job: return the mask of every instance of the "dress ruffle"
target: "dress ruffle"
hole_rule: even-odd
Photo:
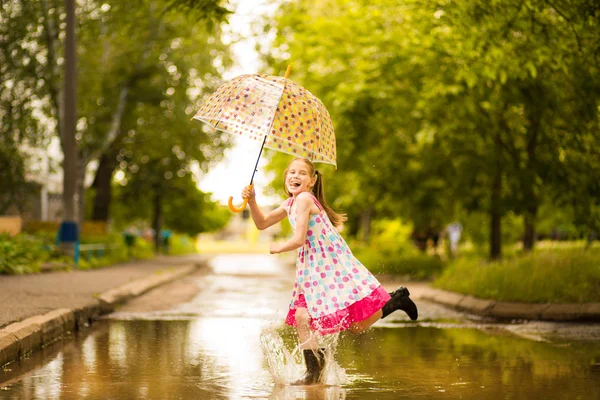
[[[347,330],[354,323],[363,321],[382,308],[391,297],[382,286],[378,286],[374,291],[362,299],[352,304],[345,308],[318,318],[311,317],[310,322],[311,328],[320,334],[325,335]],[[308,308],[304,295],[300,294],[297,301],[294,302],[294,308],[290,308],[286,318],[285,323],[291,326],[296,326],[296,322],[295,315],[297,308]]]

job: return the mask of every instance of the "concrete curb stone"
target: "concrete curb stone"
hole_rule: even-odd
[[[600,321],[600,303],[590,303],[586,304],[583,304],[581,308],[581,316],[583,319],[590,320]]]
[[[514,302],[497,302],[487,311],[486,315],[500,319],[516,319],[537,320],[541,319],[543,312],[548,308],[548,304],[533,304]]]
[[[467,295],[460,294],[432,288],[427,288],[422,291],[421,298],[429,301],[447,306],[476,315],[505,320],[510,319],[542,320],[551,321],[600,321],[600,303],[568,304],[554,304],[552,303],[540,304],[516,302],[504,302],[487,299],[482,299]]]
[[[19,340],[13,333],[6,331],[2,330],[0,333],[0,366],[2,366],[11,360],[15,360],[19,358]]]
[[[467,309],[479,314],[484,314],[488,313],[491,308],[493,308],[496,303],[496,300],[481,299],[468,295],[467,294],[457,306],[462,309]]]
[[[19,358],[27,354],[44,342],[43,339],[41,327],[37,321],[33,321],[33,317],[29,320],[21,321],[10,325],[3,329],[4,332],[11,334],[16,338],[16,357]]]
[[[166,269],[166,271],[133,281],[102,293],[96,299],[83,307],[71,309],[64,308],[58,309],[17,322],[11,324],[0,329],[0,366],[3,366],[24,356],[59,339],[65,334],[89,326],[102,315],[112,312],[117,305],[142,294],[154,288],[190,274],[202,266],[202,264],[193,264]]]

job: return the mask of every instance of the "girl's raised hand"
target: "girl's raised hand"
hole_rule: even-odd
[[[252,185],[245,187],[242,191],[242,197],[243,199],[254,200],[255,196],[255,193],[253,185]]]

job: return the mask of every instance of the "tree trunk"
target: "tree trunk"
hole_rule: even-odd
[[[491,225],[490,256],[490,260],[497,260],[501,258],[501,214],[493,212],[491,214]]]
[[[502,168],[501,161],[498,155],[501,147],[499,133],[497,133],[495,141],[496,149],[496,157],[495,168],[491,190],[490,213],[490,260],[497,260],[501,258],[502,254],[501,231],[502,205],[501,207],[502,197]]]
[[[85,195],[86,193],[85,184],[86,168],[87,164],[80,156],[77,171],[77,187],[76,189],[78,193],[77,199],[78,203],[79,219],[79,223],[82,224],[84,223],[86,218]]]
[[[77,161],[78,157],[76,137],[77,103],[77,74],[75,0],[65,0],[66,18],[66,31],[64,57],[64,79],[63,96],[64,100],[60,112],[64,117],[63,129],[60,133],[63,153],[63,194],[62,198],[63,212],[63,219],[58,234],[61,249],[64,254],[74,258],[77,263],[77,254],[76,247],[79,240],[77,197]]]
[[[63,142],[62,140],[64,157],[63,164],[63,220],[70,222],[77,222],[77,205],[76,198],[77,176],[77,145],[75,136],[76,132],[77,109],[76,111],[77,74],[76,41],[75,0],[65,0],[66,18],[65,65],[64,102],[64,132],[62,132]]]
[[[538,164],[536,151],[540,138],[543,133],[543,129],[542,122],[545,105],[543,100],[545,95],[542,85],[536,81],[532,86],[525,88],[524,95],[526,100],[525,105],[525,115],[529,124],[527,131],[526,154],[527,154],[526,165],[522,180],[525,203],[524,228],[523,249],[526,252],[533,250],[535,243],[535,223],[539,202],[539,192],[537,188],[536,182],[539,176],[538,171],[540,167]]]
[[[361,238],[364,243],[369,243],[371,232],[371,225],[373,213],[373,209],[370,205],[367,209],[361,211],[360,218],[360,230]]]
[[[101,156],[93,186],[96,192],[94,201],[92,219],[96,221],[101,221],[108,222],[110,215],[110,205],[112,194],[112,178],[116,162],[112,154],[106,153]]]
[[[490,232],[490,260],[496,260],[500,259],[502,254],[501,241],[501,213],[499,209],[500,195],[500,179],[495,178],[494,183],[491,202],[492,206],[490,215],[491,219]]]
[[[161,236],[160,236],[162,221],[162,200],[160,191],[157,187],[154,191],[153,206],[153,218],[152,227],[154,231],[154,236],[155,252],[156,254],[160,253],[161,245]]]
[[[536,238],[535,225],[535,221],[537,213],[537,208],[532,208],[525,213],[524,220],[524,228],[523,249],[525,252],[529,252],[533,250],[535,244]]]

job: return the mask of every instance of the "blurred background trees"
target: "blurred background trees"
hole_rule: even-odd
[[[146,163],[163,166],[149,172],[154,182],[151,187],[159,187],[163,193],[176,192],[177,178],[191,180],[193,175],[205,170],[221,158],[227,142],[219,133],[207,134],[199,125],[189,123],[190,115],[200,98],[220,83],[222,72],[232,64],[228,47],[222,44],[220,25],[231,12],[215,0],[168,0],[127,2],[109,1],[75,2],[78,67],[77,103],[67,111],[76,112],[77,165],[73,166],[76,177],[77,221],[91,220],[108,222],[112,216],[110,208],[114,175],[118,171],[126,178],[120,180],[120,186],[135,185],[140,167]],[[40,162],[28,153],[28,149],[43,149],[55,138],[64,139],[64,44],[67,26],[64,0],[42,0],[34,2],[11,1],[0,4],[0,68],[2,79],[0,99],[1,139],[0,163],[2,167],[2,212],[6,211],[8,204],[17,204],[25,185],[26,166]],[[183,230],[194,234],[212,228],[210,207],[197,207],[209,216],[197,215],[198,222],[191,227],[188,223]],[[195,198],[210,203],[209,196],[194,193]],[[153,216],[156,230],[163,216]],[[132,221],[111,220],[118,227]],[[171,229],[177,229],[178,218],[173,216]]]
[[[454,1],[318,1],[306,0],[285,2],[269,28],[277,32],[273,48],[263,50],[265,59],[276,69],[289,62],[294,64],[293,78],[321,97],[332,115],[336,129],[339,170],[327,170],[328,188],[335,205],[349,213],[349,229],[367,241],[373,220],[397,217],[413,224],[413,238],[428,238],[456,219],[462,221],[466,238],[477,243],[484,240],[490,259],[501,258],[503,238],[511,243],[520,239],[525,252],[534,248],[536,238],[561,234],[575,239],[600,230],[599,154],[600,142],[599,120],[600,8],[597,3],[586,0],[547,1],[543,0],[502,0],[486,2]]]
[[[600,233],[600,73],[600,6],[592,0],[494,0],[486,2],[431,0],[279,0],[276,15],[265,20],[263,35],[274,41],[258,41],[266,73],[278,74],[292,64],[292,78],[322,99],[332,116],[337,136],[338,168],[318,165],[325,178],[326,194],[333,207],[349,214],[345,234],[367,261],[374,253],[388,258],[366,262],[372,268],[395,262],[396,271],[422,270],[429,277],[444,266],[426,254],[449,254],[436,244],[447,243],[447,225],[457,221],[462,224],[463,255],[470,251],[491,260],[535,249],[538,239],[588,239]],[[229,3],[213,0],[144,0],[129,2],[88,0],[76,2],[78,77],[76,139],[78,155],[77,197],[80,221],[110,221],[118,231],[141,221],[156,232],[166,228],[193,234],[223,227],[230,216],[196,187],[198,176],[220,161],[231,140],[225,133],[207,131],[202,124],[188,122],[198,104],[222,82],[222,75],[232,64],[232,50],[221,30],[233,8]],[[65,10],[63,0],[3,1],[0,7],[0,212],[24,203],[39,156],[63,131]],[[281,193],[281,174],[290,157],[266,153],[276,177],[272,190]]]

